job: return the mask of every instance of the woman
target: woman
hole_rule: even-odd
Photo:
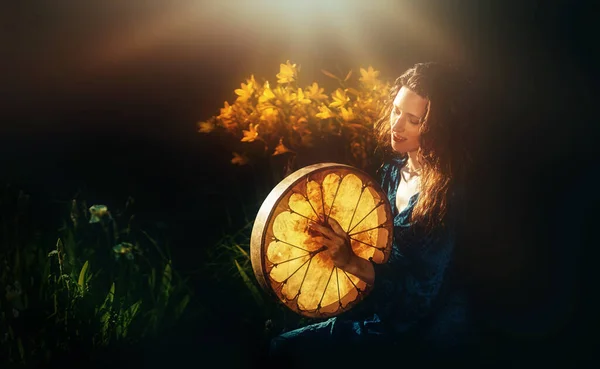
[[[325,246],[336,267],[357,276],[374,288],[364,301],[347,314],[280,335],[271,341],[271,354],[275,357],[287,357],[313,364],[322,362],[313,358],[327,352],[332,364],[346,358],[346,363],[354,363],[362,357],[369,362],[386,352],[394,356],[395,351],[373,351],[368,348],[398,347],[403,356],[419,357],[418,352],[430,355],[434,352],[452,354],[467,346],[470,334],[467,301],[455,273],[455,243],[462,185],[466,172],[465,140],[467,120],[465,98],[467,83],[456,69],[436,63],[420,63],[411,68],[398,78],[390,93],[385,112],[376,127],[384,154],[384,162],[378,172],[380,183],[392,205],[394,220],[393,248],[388,263],[380,265],[356,256],[351,249],[348,236],[334,219],[329,220],[330,228],[314,223],[309,227],[321,234],[315,238]]]

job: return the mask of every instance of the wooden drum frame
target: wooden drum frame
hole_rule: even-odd
[[[386,195],[377,182],[364,172],[351,166],[334,163],[320,163],[300,169],[283,179],[270,193],[264,201],[254,222],[250,243],[252,267],[259,283],[265,291],[276,296],[283,304],[300,315],[315,318],[328,318],[349,310],[363,299],[370,291],[371,287],[357,277],[334,266],[324,246],[317,243],[308,228],[308,222],[312,221],[326,225],[328,217],[335,219],[348,234],[353,251],[358,256],[376,263],[387,263],[392,247],[393,223],[391,207]],[[325,221],[319,222],[318,214],[324,214]]]

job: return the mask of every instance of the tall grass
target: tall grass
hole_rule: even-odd
[[[236,320],[249,323],[251,329],[255,329],[254,335],[266,344],[270,339],[279,334],[313,322],[310,318],[306,318],[296,314],[282,304],[274,295],[270,294],[259,285],[252,268],[250,254],[250,238],[254,220],[248,220],[239,228],[224,235],[210,250],[208,267],[212,272],[211,278],[224,289],[230,291],[236,291],[231,293],[234,299],[233,304],[241,307],[237,312]]]
[[[226,173],[231,184],[228,196],[234,199],[226,209],[227,222],[220,238],[208,249],[205,267],[209,273],[208,278],[224,292],[222,298],[227,299],[227,304],[238,308],[229,313],[228,320],[235,320],[234,326],[244,326],[251,330],[251,335],[266,344],[276,335],[315,322],[314,319],[302,317],[285,306],[273,295],[263,290],[255,277],[250,258],[250,240],[255,218],[262,203],[274,186],[282,180],[285,174],[277,171],[275,165],[266,159],[260,164],[235,169]]]
[[[71,200],[63,213],[65,219],[61,228],[50,234],[37,231],[32,222],[33,217],[29,196],[7,186],[0,197],[0,225],[2,234],[0,241],[0,362],[24,366],[44,365],[60,354],[75,349],[89,351],[120,345],[133,344],[143,339],[155,337],[176,324],[190,303],[192,293],[185,281],[175,270],[167,246],[161,244],[137,224],[131,210],[132,199],[128,199],[123,210],[113,213],[102,207],[88,207],[84,201]]]

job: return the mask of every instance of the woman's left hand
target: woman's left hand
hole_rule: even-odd
[[[356,256],[353,251],[350,244],[350,238],[336,220],[332,218],[328,218],[328,223],[331,227],[331,229],[315,222],[309,222],[309,228],[320,233],[320,236],[315,236],[313,239],[326,247],[325,253],[328,252],[335,266],[343,270],[347,268],[353,263]]]

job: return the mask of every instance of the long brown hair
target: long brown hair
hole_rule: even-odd
[[[396,79],[381,113],[381,117],[375,125],[376,132],[379,142],[379,147],[385,158],[398,155],[391,148],[390,115],[395,97],[403,86],[428,100],[427,112],[421,122],[420,131],[420,146],[417,156],[422,169],[419,196],[411,215],[411,222],[422,227],[429,232],[436,226],[444,223],[450,197],[453,185],[464,180],[468,156],[464,139],[467,135],[467,124],[469,120],[466,97],[469,85],[468,80],[458,68],[438,63],[418,63]]]

